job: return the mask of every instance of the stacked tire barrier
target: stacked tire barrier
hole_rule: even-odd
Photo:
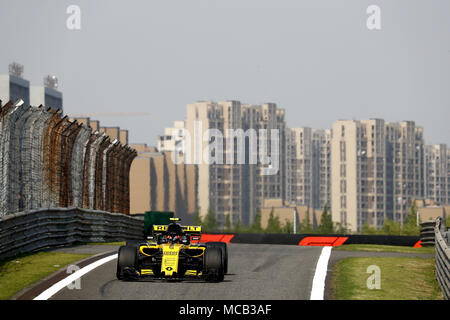
[[[90,127],[86,127],[76,121],[71,121],[57,111],[42,106],[30,107],[9,102],[0,107],[0,217],[12,213],[26,211],[39,208],[60,207],[69,207],[73,206],[111,212],[129,213],[129,174],[131,163],[137,155],[135,150],[120,144],[117,140],[111,141],[105,133],[93,132]]]
[[[450,232],[441,218],[438,218],[435,223],[435,237],[436,259],[436,277],[440,287],[444,295],[445,299],[450,300]]]
[[[50,208],[12,214],[0,218],[0,259],[10,258],[18,255],[53,247],[72,244],[78,242],[104,242],[143,239],[144,220],[127,215],[94,210],[89,210],[78,208]]]
[[[435,244],[435,226],[436,222],[434,221],[428,221],[421,223],[421,225],[420,238],[422,246],[434,246]]]

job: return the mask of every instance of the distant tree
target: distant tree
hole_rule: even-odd
[[[319,226],[319,232],[322,233],[326,234],[330,234],[334,233],[334,228],[332,219],[331,215],[328,211],[328,206],[326,203],[322,212],[320,225]]]
[[[294,219],[292,223],[292,233],[299,233],[299,229],[301,232],[301,221],[299,219],[299,215],[296,207],[294,210]],[[295,231],[294,228],[294,221],[295,223]]]
[[[334,224],[334,227],[335,233],[340,234],[345,234],[349,233],[349,231],[346,224],[338,222]]]
[[[240,233],[245,232],[245,228],[242,224],[240,219],[239,219],[234,226],[233,231],[233,232],[238,233]]]
[[[193,224],[196,225],[200,225],[198,226],[202,225],[202,219],[200,215],[200,208],[199,208],[194,212],[193,219]]]
[[[417,200],[413,199],[410,206],[409,210],[402,228],[402,234],[407,235],[419,235],[420,233],[420,227],[417,223],[417,213],[418,209],[417,206],[416,201]],[[419,223],[420,225],[420,220]]]
[[[227,214],[225,219],[225,223],[224,232],[228,233],[232,231],[231,221],[230,214]]]
[[[367,234],[390,235],[416,235],[420,234],[420,228],[416,224],[416,217],[414,213],[414,217],[412,213],[407,214],[411,217],[407,217],[402,227],[399,221],[393,221],[392,219],[386,218],[384,220],[383,226],[380,228],[373,227],[369,225],[369,222],[367,222],[363,225],[360,234]]]
[[[204,226],[205,231],[212,232],[217,231],[218,227],[217,221],[216,219],[216,215],[212,208],[208,208],[208,211],[203,223],[205,227]]]
[[[360,233],[363,234],[374,235],[372,234],[377,234],[380,232],[375,228],[370,226],[369,222],[367,220],[364,225],[363,225]]]
[[[281,225],[280,224],[279,217],[274,215],[274,210],[272,207],[268,221],[268,224],[266,228],[265,232],[270,233],[281,233],[282,231]]]
[[[380,233],[382,234],[389,235],[401,235],[402,233],[402,228],[399,222],[396,222],[388,218],[386,218],[384,222],[383,226]]]
[[[310,220],[310,209],[308,206],[305,217],[301,223],[300,224],[300,232],[306,234],[313,233],[313,227]]]
[[[293,233],[293,223],[291,223],[287,218],[283,227],[283,229],[282,227],[284,233],[289,233],[287,234]]]
[[[254,220],[250,227],[249,231],[255,233],[262,233],[263,231],[263,229],[261,225],[261,211],[262,210],[258,209],[255,215]]]

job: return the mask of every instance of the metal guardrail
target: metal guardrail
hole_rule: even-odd
[[[450,300],[450,232],[447,228],[445,224],[445,220],[438,218],[435,223],[435,237],[436,259],[436,277],[440,287],[444,295],[445,299]]]
[[[50,247],[68,245],[78,242],[96,242],[119,241],[138,239],[143,239],[144,224],[143,220],[118,213],[110,213],[103,211],[78,208],[47,208],[12,214],[6,216],[0,219],[0,259],[4,259]]]

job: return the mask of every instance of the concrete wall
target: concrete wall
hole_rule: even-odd
[[[146,211],[172,211],[184,221],[191,221],[193,214],[197,209],[197,169],[195,165],[187,165],[183,163],[175,164],[172,159],[172,152],[155,152],[155,149],[144,144],[131,145],[139,151],[138,156],[133,163],[130,171],[131,197],[131,214],[143,213]]]
[[[150,185],[150,181],[151,159],[146,157],[137,157],[133,162],[131,167],[130,174],[130,213],[142,213],[146,211],[150,211]]]
[[[446,218],[447,218],[450,213],[450,208],[449,206],[445,207],[441,207],[435,206],[437,207],[428,207],[418,208],[419,217],[421,222],[432,221],[436,220],[437,217]]]
[[[274,206],[267,206],[260,209],[261,213],[261,225],[263,229],[267,227],[270,214],[273,211],[274,216],[278,217],[280,222],[280,226],[285,226],[287,221],[293,225],[294,219],[294,208],[297,212],[297,233],[300,229],[300,223],[304,222],[308,214],[310,223],[313,228],[317,228],[320,222],[322,211],[318,209],[313,209],[306,206],[282,206],[278,207]],[[269,203],[270,204],[277,204],[277,200]],[[269,204],[266,200],[264,204]]]

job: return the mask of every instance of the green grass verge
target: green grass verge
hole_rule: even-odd
[[[10,298],[16,293],[39,280],[68,265],[75,262],[90,256],[89,254],[71,254],[59,252],[40,252],[38,253],[26,255],[9,260],[4,260],[0,261],[0,300],[5,300]]]
[[[352,251],[375,252],[392,252],[405,253],[434,254],[435,252],[434,247],[422,247],[418,248],[403,246],[378,245],[362,244],[350,244],[348,245],[344,245],[332,248],[334,250],[345,251]]]
[[[435,278],[435,260],[431,258],[387,257],[377,257],[353,258],[340,259],[334,266],[331,284],[332,294],[332,298],[338,300],[442,300],[443,296],[441,291]],[[367,273],[367,268],[372,265],[380,267],[380,289],[369,289],[367,286],[368,279],[374,273]]]

